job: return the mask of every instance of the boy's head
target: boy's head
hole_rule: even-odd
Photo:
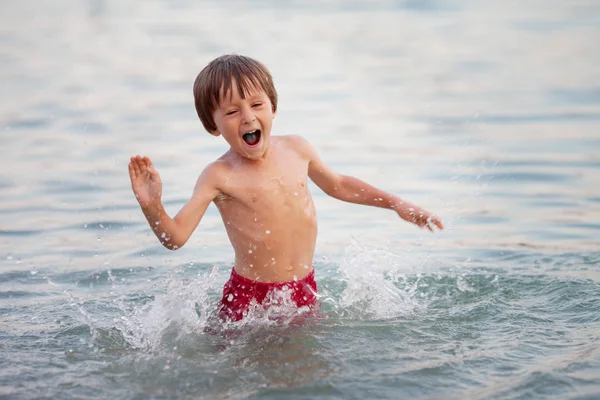
[[[234,54],[220,56],[212,61],[200,72],[195,81],[193,89],[196,111],[205,129],[213,134],[217,129],[213,115],[214,111],[218,108],[223,96],[231,95],[232,83],[235,82],[239,93],[244,99],[252,91],[258,89],[264,91],[270,100],[274,113],[277,108],[277,93],[270,72],[263,64],[251,58]]]

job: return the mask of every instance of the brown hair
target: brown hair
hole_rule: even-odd
[[[251,58],[239,55],[232,54],[218,57],[209,63],[198,75],[194,84],[193,90],[196,111],[205,129],[212,134],[217,128],[212,114],[218,108],[221,94],[227,95],[232,90],[232,81],[235,80],[238,91],[244,100],[251,90],[260,89],[264,90],[271,102],[274,112],[277,108],[277,93],[269,70],[261,63]]]

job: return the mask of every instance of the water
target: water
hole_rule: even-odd
[[[0,127],[2,131],[0,190],[0,398],[247,398],[592,399],[600,397],[600,103],[599,70],[600,8],[595,1],[510,1],[499,4],[481,1],[247,2],[87,1],[5,3],[0,20]],[[174,213],[188,197],[201,168],[226,149],[223,141],[204,132],[193,108],[191,89],[196,73],[212,58],[228,51],[254,56],[271,68],[281,98],[274,131],[304,135],[337,171],[355,175],[441,214],[448,229],[434,236],[395,219],[388,211],[342,204],[313,189],[320,225],[315,264],[322,308],[315,314],[298,313],[284,305],[267,315],[257,312],[240,325],[222,326],[211,319],[233,258],[216,209],[212,206],[189,243],[175,253],[161,248],[149,230],[131,193],[126,168],[130,154],[149,154],[162,175],[167,210]]]

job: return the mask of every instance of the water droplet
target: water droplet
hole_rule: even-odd
[[[270,230],[266,230],[265,232],[266,234],[270,234],[272,232]]]
[[[249,254],[252,254],[253,251],[250,249],[248,251]]]
[[[249,264],[249,267],[252,268],[253,268],[253,264]]]
[[[227,301],[231,302],[232,301],[234,297],[233,294],[230,293],[227,298]]]

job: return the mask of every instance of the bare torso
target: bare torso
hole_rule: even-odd
[[[222,185],[221,193],[213,200],[219,210],[235,253],[235,269],[237,273],[250,279],[265,282],[281,282],[301,279],[311,272],[317,233],[317,222],[315,209],[307,184],[309,160],[298,152],[289,138],[276,136],[270,138],[269,152],[264,159],[257,161],[244,159],[233,152],[228,152],[216,162],[225,164],[227,176]]]

